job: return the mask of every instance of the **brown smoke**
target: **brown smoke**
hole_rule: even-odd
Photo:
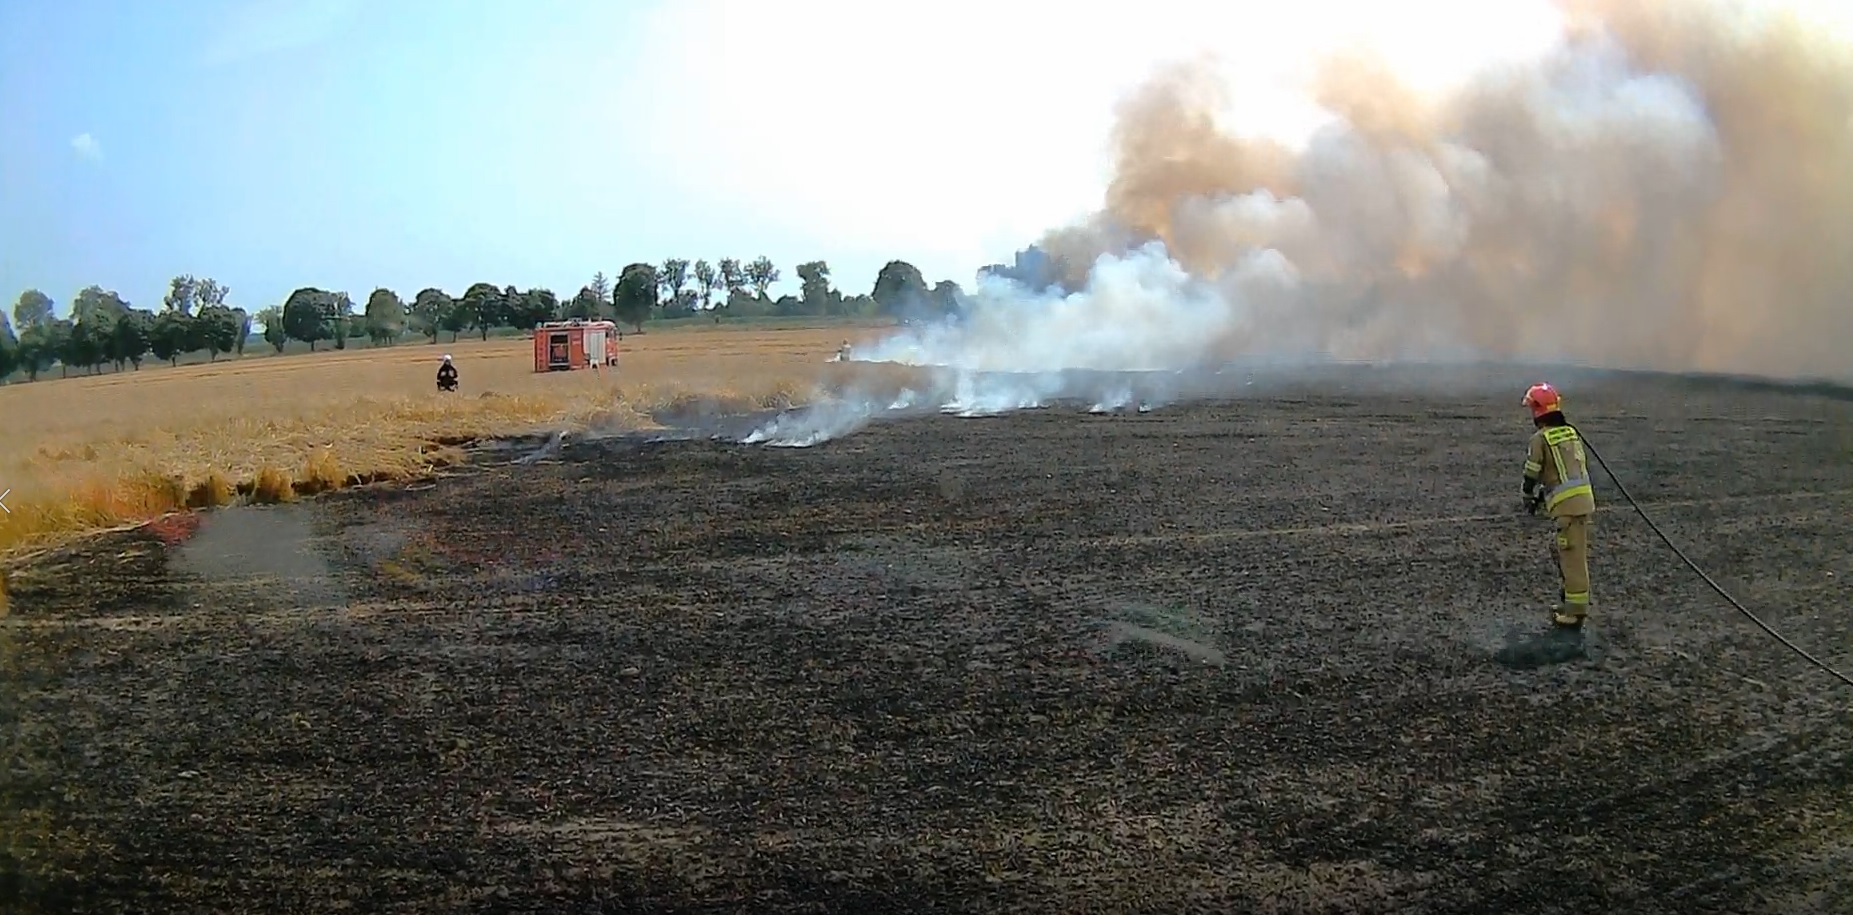
[[[1191,275],[1218,284],[1245,316],[1225,347],[1253,351],[1290,338],[1350,357],[1418,357],[1458,348],[1501,357],[1560,359],[1595,365],[1837,378],[1853,378],[1853,50],[1790,16],[1766,14],[1757,21],[1710,4],[1563,0],[1570,25],[1564,50],[1536,66],[1492,73],[1445,99],[1420,99],[1373,61],[1347,58],[1324,69],[1315,99],[1344,122],[1299,151],[1231,134],[1215,122],[1222,98],[1214,78],[1198,63],[1168,68],[1122,104],[1115,136],[1118,160],[1103,212],[1091,221],[1053,232],[1040,243],[1051,254],[1077,266],[1156,238]],[[1298,284],[1257,294],[1244,277],[1269,248],[1285,257]]]

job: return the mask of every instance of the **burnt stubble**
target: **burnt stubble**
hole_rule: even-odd
[[[1511,397],[1388,392],[1307,382],[1235,400],[1101,416],[1063,407],[975,420],[936,416],[891,421],[810,449],[753,448],[713,441],[569,440],[553,458],[481,467],[428,488],[355,490],[291,507],[228,510],[171,544],[148,532],[111,535],[17,571],[6,648],[14,846],[2,884],[25,912],[1572,912],[1847,911],[1853,904],[1850,699],[1709,594],[1601,480],[1593,559],[1597,613],[1572,650],[1534,657],[1554,593],[1548,523],[1521,513],[1517,489],[1528,425]],[[1844,666],[1853,655],[1844,581],[1853,573],[1853,404],[1807,393],[1605,375],[1575,390],[1578,423],[1689,554],[1792,638]]]

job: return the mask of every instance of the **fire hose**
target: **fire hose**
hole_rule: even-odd
[[[1571,427],[1591,455],[1615,485],[1618,491],[1652,531],[1677,557],[1713,590],[1745,617],[1770,636],[1815,667],[1849,687],[1853,687],[1853,679],[1796,644],[1768,624],[1732,595],[1701,568],[1674,543],[1633,496],[1590,441],[1578,430]]]

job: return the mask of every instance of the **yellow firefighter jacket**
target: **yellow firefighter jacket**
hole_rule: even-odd
[[[1566,425],[1540,427],[1530,439],[1528,456],[1524,468],[1524,493],[1530,497],[1541,488],[1543,492],[1543,506],[1551,518],[1593,514],[1596,506],[1583,444],[1574,428]]]

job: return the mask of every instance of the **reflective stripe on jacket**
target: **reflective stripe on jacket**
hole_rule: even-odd
[[[1537,430],[1531,438],[1524,476],[1529,486],[1533,480],[1544,487],[1544,507],[1551,516],[1591,514],[1596,508],[1584,448],[1576,430],[1569,426],[1549,426]]]

